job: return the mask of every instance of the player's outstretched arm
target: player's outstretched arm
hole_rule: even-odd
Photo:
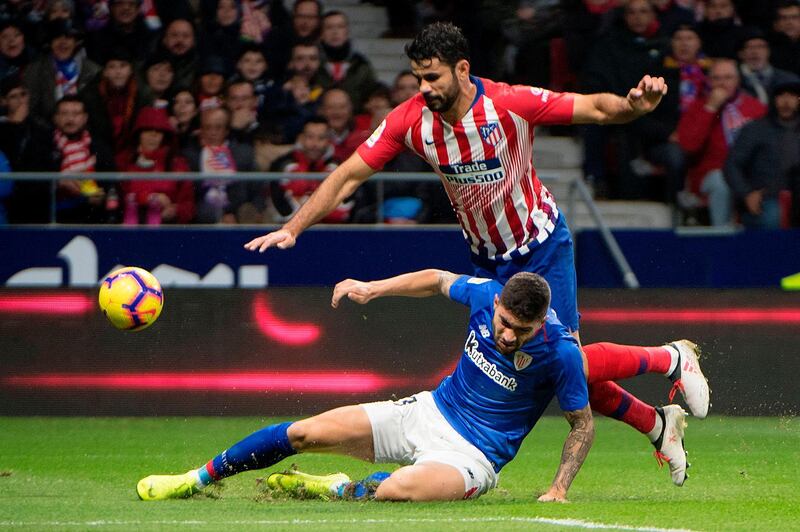
[[[337,283],[334,289],[331,304],[336,309],[344,296],[359,304],[365,304],[376,298],[387,296],[426,297],[441,294],[449,297],[450,287],[459,276],[450,272],[434,269],[426,269],[381,280],[366,282],[353,279],[347,279]]]
[[[576,94],[574,98],[572,124],[620,124],[629,122],[654,110],[667,93],[668,87],[663,77],[652,77],[646,74],[636,87],[631,89],[625,98],[613,94],[603,93],[584,95]]]
[[[374,173],[373,169],[365,163],[358,153],[354,154],[322,181],[319,187],[286,224],[281,229],[256,238],[245,244],[247,250],[263,252],[267,249],[274,246],[283,250],[294,246],[297,238],[303,231],[323,218],[332,211],[345,199],[355,192],[358,187]]]
[[[595,434],[591,407],[588,405],[580,410],[565,412],[565,416],[570,424],[571,428],[563,448],[561,462],[554,480],[548,492],[538,498],[538,502],[567,502],[566,495],[571,484],[583,463],[592,445]]]

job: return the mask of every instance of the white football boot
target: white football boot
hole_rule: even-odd
[[[707,380],[703,374],[699,364],[699,357],[700,351],[697,345],[688,340],[680,340],[668,344],[677,351],[679,356],[676,368],[669,377],[674,384],[669,394],[669,401],[673,400],[675,392],[679,390],[692,415],[703,420],[707,415],[710,403],[710,390]]]
[[[653,444],[656,449],[654,455],[659,465],[663,467],[664,461],[668,464],[673,483],[678,486],[682,486],[688,477],[687,472],[687,453],[684,448],[683,442],[686,412],[679,405],[668,405],[663,407],[656,407],[657,414],[661,417],[663,424],[662,434]]]

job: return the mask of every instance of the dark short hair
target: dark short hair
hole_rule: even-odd
[[[780,0],[774,5],[773,16],[773,21],[777,20],[780,10],[800,7],[800,1],[796,0]]]
[[[82,105],[84,112],[87,112],[87,108],[86,103],[80,96],[72,94],[73,95],[66,95],[61,98],[56,102],[54,110],[54,114],[58,112],[61,105],[65,103],[78,103]]]
[[[254,95],[255,93],[255,85],[252,81],[242,78],[234,78],[228,82],[225,86],[224,91],[226,98],[231,88],[238,85],[246,85],[252,88]]]
[[[0,81],[0,97],[6,98],[9,93],[15,89],[20,88],[26,88],[23,82],[22,78],[16,75],[10,75]]]
[[[322,2],[319,0],[295,0],[292,9],[293,14],[297,12],[297,8],[300,4],[308,2],[316,4],[319,16],[322,14],[323,10]]]
[[[511,277],[505,285],[500,296],[500,303],[517,318],[524,321],[537,321],[544,318],[550,305],[551,293],[547,281],[540,275],[529,272],[519,272]]]
[[[322,17],[323,21],[328,18],[335,16],[342,16],[348,24],[349,26],[349,19],[345,13],[339,10],[328,10]]]
[[[307,125],[314,124],[322,124],[326,126],[326,129],[330,127],[327,121],[324,117],[315,115],[310,117],[303,122],[303,131]]]
[[[436,22],[425,27],[416,35],[412,42],[405,46],[405,52],[409,59],[417,63],[422,63],[437,58],[443,63],[453,66],[462,59],[469,60],[469,46],[466,38],[460,28],[449,22]]]

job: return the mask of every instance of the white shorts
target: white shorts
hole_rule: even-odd
[[[447,464],[459,470],[464,478],[465,486],[464,498],[477,498],[497,485],[497,476],[488,460],[482,452],[456,432],[439,410],[430,392],[426,391],[398,401],[385,401],[362,404],[370,420],[373,434],[375,463],[398,463],[404,465],[432,462]]]

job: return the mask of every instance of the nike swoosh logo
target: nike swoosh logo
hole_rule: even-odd
[[[431,145],[434,143],[434,139],[431,137],[425,139],[425,144],[427,145]]]

